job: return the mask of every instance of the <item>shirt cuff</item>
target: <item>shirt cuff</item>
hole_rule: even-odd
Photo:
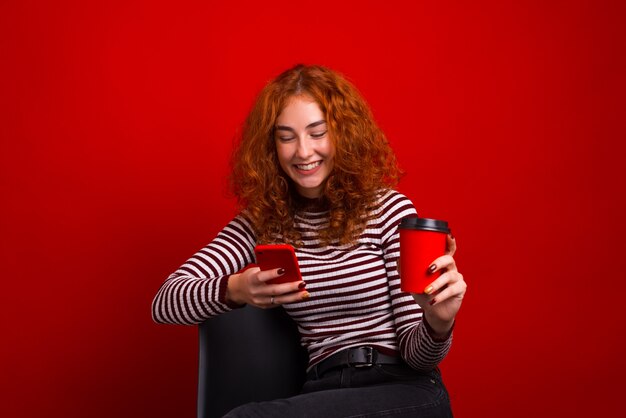
[[[219,290],[218,297],[219,301],[229,308],[232,309],[236,309],[241,308],[246,305],[240,305],[235,303],[231,301],[228,301],[226,297],[226,293],[230,276],[225,276],[220,279],[219,286]]]
[[[448,332],[442,337],[438,336],[436,336],[436,333],[432,327],[428,322],[426,319],[425,315],[423,315],[422,318],[423,323],[430,338],[435,342],[444,342],[448,340],[452,334],[456,321],[453,322],[452,326]]]

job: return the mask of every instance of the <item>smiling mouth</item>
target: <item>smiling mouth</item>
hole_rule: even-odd
[[[307,164],[298,164],[294,166],[299,170],[306,171],[307,171],[311,170],[321,165],[322,161],[316,161],[318,162],[314,162]]]

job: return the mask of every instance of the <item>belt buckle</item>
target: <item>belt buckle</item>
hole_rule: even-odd
[[[365,352],[366,361],[352,364],[349,365],[356,368],[359,368],[370,367],[374,365],[374,360],[375,362],[374,355],[375,353],[373,347],[367,346],[363,347],[359,347],[358,349],[360,350],[364,350]]]

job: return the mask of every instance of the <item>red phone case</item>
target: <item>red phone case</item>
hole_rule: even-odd
[[[256,263],[262,270],[268,270],[282,268],[286,271],[282,276],[268,281],[268,283],[275,284],[297,281],[302,281],[300,270],[293,246],[282,244],[274,244],[272,245],[258,245],[255,247]]]

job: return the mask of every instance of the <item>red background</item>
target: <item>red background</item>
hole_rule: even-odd
[[[150,316],[151,299],[166,276],[209,240],[234,213],[234,202],[226,195],[227,162],[234,137],[261,86],[280,71],[299,62],[324,64],[343,72],[362,90],[407,172],[400,189],[413,199],[422,216],[448,219],[459,241],[458,263],[470,287],[458,320],[453,350],[442,365],[457,417],[615,416],[622,405],[625,341],[622,307],[626,283],[623,269],[625,225],[624,182],[625,13],[622,1],[505,2],[285,1],[269,4],[144,1],[86,2],[3,1],[0,5],[0,152],[2,289],[0,295],[2,382],[0,414],[6,417],[193,416],[195,412],[196,328],[153,325]]]

